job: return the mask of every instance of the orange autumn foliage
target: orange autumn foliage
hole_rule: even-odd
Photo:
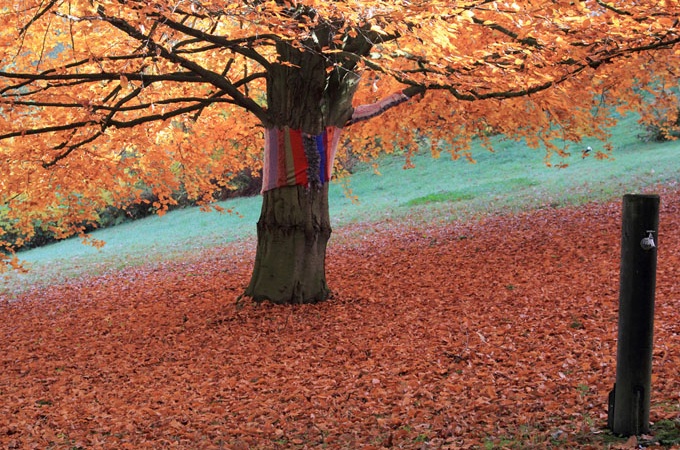
[[[441,138],[453,142],[452,156],[467,155],[470,138],[492,131],[526,139],[530,146],[546,145],[548,157],[569,150],[552,144],[554,137],[577,141],[584,135],[603,137],[612,121],[608,107],[640,109],[644,99],[639,87],[654,89],[676,80],[679,4],[677,0],[627,2],[622,0],[551,1],[357,1],[300,1],[152,0],[15,0],[0,6],[0,225],[1,267],[10,262],[13,248],[32,236],[38,226],[60,237],[83,233],[87,224],[95,224],[106,206],[123,207],[142,200],[142,191],[148,188],[159,201],[154,206],[161,212],[174,201],[171,194],[182,187],[191,197],[209,205],[214,191],[245,169],[259,170],[262,164],[263,128],[275,123],[267,91],[272,69],[286,64],[290,70],[311,70],[291,63],[282,56],[291,49],[321,54],[329,86],[343,86],[336,92],[354,106],[374,102],[400,89],[412,88],[424,95],[350,128],[343,146],[364,159],[398,147],[416,148],[418,137],[427,135],[436,155]],[[10,245],[8,234],[19,238]]]

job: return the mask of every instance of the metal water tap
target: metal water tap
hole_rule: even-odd
[[[647,230],[648,236],[644,238],[641,240],[640,245],[641,246],[643,250],[647,251],[656,248],[656,246],[653,235],[656,232],[653,230]]]

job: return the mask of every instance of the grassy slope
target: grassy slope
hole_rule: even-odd
[[[384,157],[379,168],[382,175],[378,175],[368,166],[363,167],[351,178],[350,187],[360,202],[352,203],[338,182],[332,186],[330,197],[332,222],[336,229],[348,224],[395,219],[418,223],[464,219],[480,213],[526,209],[607,199],[642,190],[647,186],[662,182],[674,182],[680,173],[679,142],[661,144],[640,142],[637,138],[639,128],[633,118],[626,118],[614,132],[611,141],[615,150],[613,161],[598,161],[593,158],[582,159],[580,149],[588,145],[597,148],[603,143],[588,140],[573,149],[573,155],[562,162],[570,165],[562,170],[545,166],[543,151],[527,149],[522,143],[499,140],[495,142],[496,153],[490,153],[478,147],[473,149],[476,165],[463,160],[452,160],[445,154],[436,160],[427,155],[415,156],[416,169],[403,170],[403,156]],[[101,251],[82,245],[77,238],[20,253],[21,258],[30,263],[34,270],[28,275],[11,275],[0,281],[0,293],[83,273],[97,273],[130,265],[158,262],[194,254],[198,250],[253,236],[262,198],[254,197],[224,202],[222,206],[235,209],[242,216],[202,212],[193,208],[172,212],[162,217],[152,217],[93,233],[95,237],[108,243]]]

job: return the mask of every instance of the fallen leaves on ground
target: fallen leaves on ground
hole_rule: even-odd
[[[234,303],[247,282],[253,255],[252,244],[206,252],[202,260],[129,269],[33,291],[0,301],[0,447],[12,449],[128,449],[423,448],[513,448],[583,447],[606,426],[607,394],[614,384],[620,247],[620,206],[619,202],[482,218],[476,221],[425,228],[383,222],[370,234],[346,227],[329,250],[329,284],[335,289],[334,299],[320,304],[285,307]],[[662,193],[656,302],[652,420],[678,419],[680,407],[680,193],[671,189]]]

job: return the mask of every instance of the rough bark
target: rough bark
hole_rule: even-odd
[[[312,303],[326,300],[330,294],[325,275],[325,264],[326,246],[331,234],[331,230],[328,206],[328,183],[320,188],[308,188],[304,186],[293,186],[274,189],[264,193],[261,215],[257,225],[258,239],[256,259],[251,281],[244,294],[258,301],[267,300],[278,304],[297,303]]]
[[[275,303],[311,303],[325,300],[331,295],[325,276],[326,246],[331,234],[328,206],[328,180],[318,182],[310,176],[308,185],[276,187],[263,193],[263,203],[258,228],[258,241],[256,258],[251,280],[244,294],[258,301],[268,300]],[[268,120],[262,124],[268,129],[287,127],[314,136],[321,134],[328,127],[343,127],[352,115],[352,99],[358,86],[359,75],[352,72],[354,60],[337,60],[345,66],[344,70],[327,70],[335,65],[321,49],[329,46],[337,24],[323,23],[315,30],[314,38],[307,41],[303,51],[282,41],[276,47],[280,64],[272,64],[267,75],[267,106]],[[362,34],[346,44],[352,52],[360,55],[368,53],[373,45]]]

